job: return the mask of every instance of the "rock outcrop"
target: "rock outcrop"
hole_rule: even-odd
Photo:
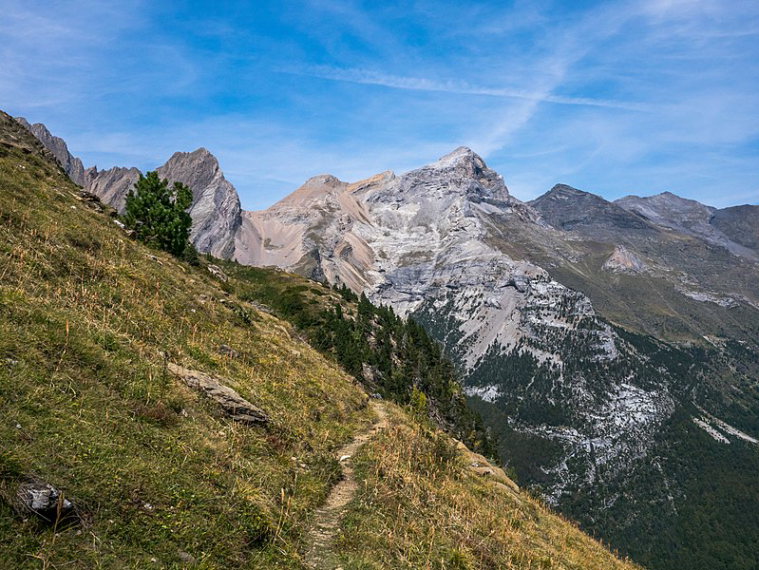
[[[645,263],[634,253],[623,246],[617,246],[609,257],[602,266],[603,269],[614,272],[620,272],[637,273],[646,269]]]
[[[167,363],[168,371],[180,378],[188,387],[203,393],[210,399],[217,403],[228,417],[241,423],[263,425],[269,422],[268,415],[259,408],[240,396],[235,390],[226,385],[229,382],[198,371],[188,369],[172,363]]]
[[[103,202],[108,204],[115,208],[119,213],[124,213],[125,209],[125,201],[128,193],[139,179],[141,172],[135,167],[130,168],[114,167],[110,169],[102,171],[98,171],[96,167],[90,167],[86,171],[83,185],[86,189],[99,197]]]
[[[193,191],[193,202],[190,212],[193,222],[191,240],[199,251],[208,252],[217,257],[227,259],[233,256],[235,236],[242,223],[242,213],[238,195],[233,185],[226,180],[216,158],[207,149],[202,148],[190,153],[177,152],[162,166],[157,169],[158,175],[172,182],[183,182]]]
[[[539,211],[544,220],[557,229],[568,231],[583,229],[587,231],[592,231],[599,237],[605,237],[608,228],[623,228],[637,230],[644,230],[649,228],[644,218],[594,194],[580,190],[564,184],[557,184],[550,191],[529,203],[534,208]]]

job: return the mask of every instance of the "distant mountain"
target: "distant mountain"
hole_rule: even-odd
[[[649,226],[641,217],[596,195],[562,184],[557,184],[546,194],[528,203],[540,213],[544,220],[557,229],[568,230],[582,229],[600,235],[610,228],[617,229],[625,229],[646,230]]]
[[[471,150],[461,147],[433,163],[400,176],[388,171],[352,184],[326,174],[317,176],[266,211],[241,212],[233,189],[216,179],[218,164],[202,151],[173,157],[162,172],[199,188],[193,209],[195,239],[201,251],[215,251],[249,265],[271,265],[364,292],[375,304],[389,304],[402,315],[411,315],[445,346],[460,368],[470,401],[500,437],[502,458],[524,484],[534,486],[552,505],[650,568],[750,568],[759,525],[759,509],[755,475],[759,467],[759,267],[756,255],[756,206],[719,210],[668,193],[650,198],[627,197],[616,202],[561,184],[529,204],[511,197],[502,178]]]
[[[638,214],[655,224],[701,238],[709,243],[728,249],[733,254],[759,261],[759,252],[756,240],[749,240],[748,245],[742,239],[738,219],[743,218],[746,227],[742,232],[754,230],[752,235],[756,236],[759,219],[759,206],[742,206],[721,210],[702,204],[694,200],[685,199],[668,192],[648,197],[629,196],[616,200],[616,204],[627,210]]]
[[[759,206],[755,205],[742,205],[722,209],[714,212],[714,216],[710,220],[711,224],[725,234],[728,238],[745,247],[751,249],[755,252],[759,253]]]

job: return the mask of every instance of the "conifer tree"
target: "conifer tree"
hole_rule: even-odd
[[[142,241],[177,256],[192,257],[195,248],[188,242],[192,220],[187,210],[192,205],[192,191],[185,185],[176,181],[171,188],[167,179],[161,180],[156,172],[148,172],[146,176],[141,176],[126,196],[126,212],[123,218],[124,225],[135,232],[135,236]]]

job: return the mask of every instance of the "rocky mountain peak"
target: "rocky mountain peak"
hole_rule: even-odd
[[[175,152],[167,162],[156,171],[163,178],[167,178],[171,181],[179,181],[188,185],[196,196],[200,190],[210,185],[215,178],[223,176],[218,161],[215,156],[203,147],[191,152]]]
[[[648,217],[652,215],[656,217],[657,215],[684,220],[686,218],[708,218],[715,209],[700,202],[681,197],[669,191],[643,198],[636,196],[626,196],[614,202],[625,209],[638,211]]]
[[[70,153],[65,141],[59,137],[52,135],[45,125],[41,123],[30,124],[24,117],[18,117],[15,119],[34,135],[56,158],[61,166],[64,170],[74,182],[82,186],[86,185],[85,169],[81,160]]]
[[[424,191],[441,192],[445,194],[464,194],[468,198],[476,201],[489,200],[506,202],[511,200],[508,190],[500,174],[489,168],[483,159],[469,148],[461,146],[433,163],[407,173],[398,178],[397,188],[402,194],[413,188],[417,191]]]
[[[337,188],[343,186],[345,183],[340,180],[336,177],[330,174],[322,174],[310,178],[305,182],[304,186],[321,186],[331,188]]]
[[[559,183],[553,186],[544,196],[548,196],[566,199],[571,197],[596,196],[578,189],[566,184]]]
[[[759,257],[757,250],[759,246],[759,206],[737,206],[719,210],[694,200],[683,198],[670,192],[664,192],[658,195],[647,197],[629,196],[619,199],[615,203],[627,210],[638,214],[658,225],[700,238],[712,244],[725,248],[735,255],[757,261]]]
[[[460,165],[483,169],[486,168],[484,160],[471,149],[464,146],[460,146],[451,152],[443,156],[435,163],[433,165],[443,168]]]
[[[557,229],[572,230],[580,227],[593,228],[603,233],[604,228],[649,229],[645,220],[635,213],[627,211],[618,205],[612,203],[597,195],[580,190],[565,184],[557,184],[547,193],[527,203],[540,213],[544,220]]]

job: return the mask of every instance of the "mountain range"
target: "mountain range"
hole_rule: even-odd
[[[163,177],[188,184],[194,193],[192,241],[199,251],[247,265],[278,267],[320,281],[345,286],[422,324],[457,363],[470,402],[497,436],[504,467],[584,528],[650,568],[754,568],[759,531],[759,497],[755,478],[759,461],[759,205],[717,209],[667,193],[646,197],[630,196],[614,201],[561,184],[534,200],[524,203],[510,194],[503,178],[470,149],[463,147],[426,166],[400,175],[388,171],[352,184],[327,174],[314,177],[265,211],[243,212],[236,189],[225,179],[217,160],[205,149],[175,154],[157,171]],[[135,168],[87,169],[42,125],[20,120],[57,159],[72,180],[119,210],[139,173]]]

